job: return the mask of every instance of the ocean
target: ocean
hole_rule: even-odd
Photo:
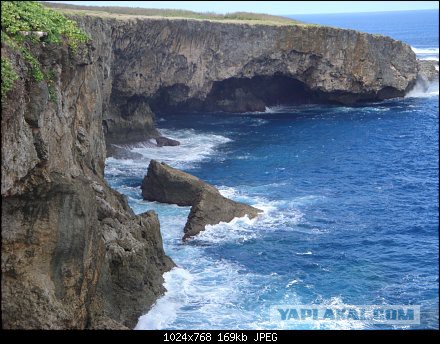
[[[153,208],[159,215],[165,251],[178,266],[164,275],[166,291],[147,314],[140,317],[136,329],[433,329],[439,327],[438,270],[438,143],[438,83],[425,92],[416,90],[403,99],[395,99],[353,107],[313,105],[267,108],[265,112],[241,114],[174,114],[157,116],[157,126],[165,136],[179,140],[181,146],[155,148],[145,142],[130,148],[144,157],[138,160],[106,159],[105,178],[110,185],[128,197],[129,204],[137,214]],[[218,187],[223,195],[265,210],[258,219],[243,218],[209,227],[186,244],[181,239],[189,208],[142,200],[140,186],[150,159],[156,159],[193,174]],[[438,59],[438,10],[382,13],[294,16],[299,20],[387,35],[410,44],[421,59]],[[362,305],[421,305],[421,325],[380,325],[359,321],[316,322],[309,324],[273,320],[269,316],[270,305],[313,304],[327,306]]]

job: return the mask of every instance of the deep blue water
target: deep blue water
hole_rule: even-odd
[[[418,11],[385,12],[369,13],[355,13],[337,14],[315,15],[296,15],[291,17],[307,23],[314,23],[331,26],[352,29],[375,34],[382,34],[403,41],[412,46],[420,49],[437,48],[438,54],[439,29],[439,12],[436,10],[422,10]]]
[[[129,197],[130,206],[138,213],[154,208],[159,214],[165,249],[179,267],[165,274],[167,292],[147,314],[141,318],[137,328],[183,329],[194,328],[224,329],[327,328],[396,328],[396,326],[346,322],[297,326],[291,322],[274,322],[269,319],[269,306],[280,304],[362,305],[368,304],[421,305],[421,325],[408,328],[438,328],[438,85],[426,94],[355,107],[329,106],[305,106],[272,108],[263,113],[243,114],[176,114],[158,118],[158,125],[165,135],[180,140],[182,146],[156,148],[144,143],[132,149],[145,155],[140,161],[107,159],[106,178],[111,185]],[[256,220],[241,219],[211,227],[187,244],[180,242],[189,208],[143,201],[139,187],[150,158],[158,159],[189,172],[217,186],[224,195],[262,208],[266,213]],[[413,13],[345,15],[314,16],[312,22],[382,33],[406,41],[414,47],[430,49],[429,58],[438,58],[438,21],[425,11]]]

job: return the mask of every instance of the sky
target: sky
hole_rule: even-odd
[[[341,13],[368,12],[395,11],[433,9],[439,10],[439,1],[51,1],[61,3],[77,4],[89,6],[117,6],[170,9],[183,9],[198,12],[206,12],[227,13],[241,11],[272,14],[277,15],[306,14]]]

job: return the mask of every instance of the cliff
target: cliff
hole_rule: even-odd
[[[225,23],[216,21],[94,14],[86,15],[75,12],[70,14],[86,32],[90,33],[103,55],[101,62],[106,65],[105,72],[112,81],[108,109],[105,113],[104,124],[109,142],[124,142],[157,136],[153,123],[153,112],[186,111],[215,111],[238,112],[264,110],[266,106],[278,104],[317,102],[334,102],[348,104],[403,96],[415,83],[418,71],[416,56],[408,45],[384,36],[361,33],[356,31],[313,25],[288,24],[276,25],[263,25],[244,23]]]
[[[2,43],[2,58],[7,56],[18,76],[13,88],[2,103],[2,178],[1,182],[2,206],[2,328],[40,329],[99,328],[133,328],[138,319],[164,291],[162,274],[174,265],[164,253],[157,214],[149,212],[136,216],[129,207],[125,198],[108,187],[103,178],[105,151],[105,140],[102,128],[103,110],[109,87],[95,47],[85,46],[75,54],[65,46],[36,44],[30,49],[46,73],[52,75],[51,81],[34,81],[21,53]]]
[[[4,328],[116,328],[133,327],[139,315],[145,312],[164,291],[162,274],[174,265],[164,253],[158,219],[154,211],[136,216],[129,207],[125,198],[108,187],[103,178],[106,144],[136,141],[160,135],[154,127],[154,112],[181,111],[252,111],[276,104],[314,102],[333,102],[350,103],[401,96],[414,85],[419,68],[414,54],[407,45],[389,38],[326,27],[299,25],[253,25],[245,23],[121,16],[70,14],[92,38],[92,45],[84,46],[75,54],[65,46],[36,44],[31,50],[52,80],[36,82],[30,77],[29,64],[21,54],[2,43],[2,57],[7,55],[19,77],[2,105],[2,324]]]

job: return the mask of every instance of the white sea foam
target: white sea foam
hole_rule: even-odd
[[[308,252],[297,252],[296,255],[312,255],[312,252],[310,251],[306,251]]]
[[[417,98],[434,97],[439,95],[439,83],[438,81],[427,83],[423,81],[418,81],[412,90],[408,92],[405,96],[405,98]]]
[[[157,300],[150,311],[146,314],[140,317],[138,323],[134,330],[151,329],[161,329],[165,328],[175,320],[177,312],[182,306],[182,301],[185,302],[191,294],[190,288],[194,277],[185,269],[176,267],[163,275],[164,279],[164,286],[167,291],[163,297]]]
[[[423,60],[430,60],[439,61],[439,48],[432,47],[428,48],[419,48],[411,47],[412,49],[416,54],[418,59]]]
[[[199,240],[205,243],[245,242],[249,240],[254,239],[268,232],[275,230],[293,231],[311,235],[320,235],[326,232],[318,227],[306,225],[300,226],[303,221],[304,215],[298,208],[298,206],[307,206],[325,200],[324,196],[309,195],[297,197],[291,200],[269,200],[260,196],[248,196],[239,188],[221,186],[217,186],[221,194],[236,201],[247,203],[263,211],[258,217],[251,219],[247,217],[237,218],[228,223],[222,223],[215,225],[206,227],[206,230],[197,235],[194,240]],[[304,254],[312,254],[307,252]]]
[[[218,153],[218,147],[221,145],[231,141],[228,137],[207,133],[201,133],[191,129],[177,130],[162,129],[161,131],[164,136],[180,141],[180,146],[171,146],[157,147],[154,143],[147,141],[128,146],[129,150],[142,156],[138,159],[117,159],[112,157],[106,158],[106,174],[113,175],[143,176],[147,170],[149,162],[152,159],[167,163],[173,167],[181,169],[191,169],[198,163]]]
[[[432,47],[428,48],[421,48],[411,47],[411,49],[415,52],[413,53],[420,54],[439,54],[439,48]]]
[[[239,195],[239,191],[236,188],[227,186],[216,186],[221,195],[227,198],[233,198],[238,196]]]
[[[312,196],[302,196],[290,201],[271,201],[259,196],[248,196],[249,188],[224,186],[218,186],[221,194],[232,199],[244,201],[265,211],[259,217],[251,220],[247,217],[237,218],[228,223],[221,223],[207,228],[187,244],[177,247],[176,237],[180,238],[186,216],[179,207],[164,205],[176,216],[167,216],[165,220],[160,219],[166,252],[170,244],[173,244],[173,258],[177,264],[181,263],[185,268],[178,267],[164,274],[166,294],[157,301],[148,313],[140,317],[136,329],[179,329],[184,319],[186,329],[208,328],[213,329],[231,328],[242,329],[282,329],[298,328],[298,325],[286,322],[275,322],[268,319],[267,305],[257,301],[267,293],[274,285],[278,285],[283,277],[275,273],[264,275],[249,272],[243,267],[227,260],[210,258],[204,251],[206,244],[215,245],[233,242],[238,243],[257,238],[266,231],[284,229],[291,230],[301,221],[303,214],[295,208],[299,205],[306,205],[321,201],[324,197]],[[295,275],[285,284],[286,292],[281,301],[287,304],[303,304],[294,290],[304,282]],[[312,325],[312,328],[330,328],[345,329],[363,326],[346,322],[332,325],[319,323]],[[296,253],[300,255],[312,255],[310,250]],[[320,303],[335,303],[333,299],[326,302],[322,299]],[[254,305],[251,309],[243,305]],[[311,325],[307,325],[303,329],[308,329]],[[259,289],[254,289],[257,284]]]
[[[247,329],[272,329],[292,326],[268,321],[268,312],[264,304],[257,302],[260,294],[267,293],[281,276],[277,274],[262,275],[251,273],[241,266],[226,260],[210,258],[204,251],[205,246],[229,243],[243,243],[276,228],[282,223],[287,226],[294,226],[303,215],[292,208],[287,214],[279,208],[290,207],[289,202],[279,201],[269,201],[262,197],[246,195],[244,191],[250,188],[219,186],[221,194],[232,199],[244,201],[263,210],[263,215],[251,220],[247,217],[237,218],[230,222],[211,226],[184,245],[177,246],[176,237],[180,239],[187,214],[181,208],[162,205],[164,207],[171,207],[166,218],[161,218],[161,228],[166,253],[170,245],[173,245],[173,258],[176,263],[184,265],[185,269],[178,267],[164,274],[166,294],[157,301],[148,313],[140,317],[136,329],[171,329],[180,328],[182,319],[185,319],[185,329],[207,328],[216,329],[226,328]],[[293,289],[283,300],[291,304],[301,303]],[[290,286],[301,283],[301,279],[290,280]],[[254,304],[256,309],[243,308],[243,304]],[[313,197],[307,200],[307,197],[296,202],[310,202]],[[258,290],[252,290],[255,285],[259,285]]]
[[[225,323],[238,328],[245,326],[255,318],[254,314],[250,311],[241,310],[237,305],[243,296],[243,290],[251,287],[251,276],[242,272],[242,268],[227,261],[221,260],[214,261],[196,253],[190,260],[189,269],[175,268],[164,274],[166,294],[156,302],[148,313],[140,317],[136,329],[175,329],[174,322],[177,318],[185,318],[186,329],[209,328],[223,328]]]
[[[270,114],[275,113],[294,113],[298,112],[299,107],[283,105],[278,105],[276,106],[266,107],[264,113]],[[304,107],[305,107],[305,105],[301,106]]]
[[[257,220],[256,218],[250,220],[247,215],[243,217],[237,217],[228,223],[224,222],[214,225],[209,225],[205,226],[205,230],[198,234],[193,240],[208,242],[211,244],[217,244],[227,242],[233,242],[237,243],[244,242],[257,237],[257,234],[253,226]]]
[[[157,209],[159,206],[163,208],[159,213],[165,253],[170,249],[174,250],[172,256],[175,263],[186,268],[177,267],[164,274],[166,293],[156,302],[148,313],[140,317],[136,329],[172,329],[181,328],[182,318],[185,322],[185,329],[209,328],[246,327],[256,319],[252,311],[243,311],[239,305],[246,293],[252,286],[252,278],[259,278],[244,271],[243,267],[221,259],[212,259],[204,253],[204,245],[190,243],[182,244],[180,239],[189,209],[184,209],[180,207],[149,202],[147,206]],[[248,219],[236,219],[228,224],[220,224],[220,226],[226,226],[230,236],[239,239],[240,235],[246,240],[251,234],[246,226]],[[215,231],[208,228],[204,240],[213,243],[222,241],[221,230]],[[240,194],[232,188],[223,187],[223,193]]]
[[[268,314],[264,304],[254,301],[264,294],[282,277],[276,274],[262,275],[251,273],[241,266],[226,260],[210,258],[204,251],[205,246],[229,243],[244,243],[258,237],[267,231],[283,229],[291,230],[301,221],[303,215],[295,206],[318,202],[320,197],[312,196],[300,197],[292,201],[272,201],[260,196],[248,196],[254,191],[261,192],[260,186],[254,188],[244,187],[217,186],[223,196],[250,204],[265,212],[253,220],[247,217],[237,218],[228,223],[221,223],[207,228],[187,244],[182,244],[180,240],[189,208],[130,199],[139,208],[137,212],[152,208],[158,211],[160,219],[165,252],[172,250],[173,261],[185,268],[177,267],[164,274],[166,293],[156,302],[148,313],[140,317],[136,329],[179,329],[184,319],[186,329],[208,328],[217,329],[233,327],[238,329],[287,328],[292,325],[275,323],[267,320]],[[118,166],[118,160],[110,158],[107,167],[126,175],[125,169],[141,169],[144,174],[147,164],[145,158],[155,158],[176,167],[180,167],[184,164],[197,162],[209,157],[214,153],[218,145],[229,142],[227,138],[216,135],[202,134],[192,142],[186,142],[187,136],[194,136],[194,132],[182,131],[164,131],[164,135],[181,141],[182,145],[178,147],[155,147],[150,144],[141,145],[132,149],[145,157],[139,160],[123,160]],[[289,291],[289,295],[283,299],[289,303],[301,303],[293,289]],[[135,187],[125,186],[127,195],[138,190]],[[301,284],[301,280],[297,278],[290,281],[290,286]],[[255,304],[256,309],[244,309],[243,304]],[[204,150],[202,155],[190,150]],[[256,285],[260,286],[258,290],[251,290]],[[179,148],[181,152],[170,152]]]
[[[289,288],[293,286],[294,285],[298,284],[301,280],[295,279],[294,279],[290,281],[289,282],[286,286],[286,288]]]
[[[266,107],[265,109],[265,113],[276,113],[279,107],[277,107],[273,106],[275,107]]]
[[[427,56],[425,57],[421,57],[420,60],[426,60],[439,61],[439,57],[437,56]],[[437,71],[438,70],[438,66],[436,66]]]
[[[339,320],[331,323],[324,321],[317,321],[314,325],[314,329],[324,329],[341,330],[356,329],[358,330],[367,328],[367,324],[358,321],[350,320]],[[347,307],[351,305],[345,303],[341,296],[335,296],[328,299],[323,299],[321,296],[316,298],[315,303],[321,306],[332,308],[332,307],[339,308]]]
[[[162,129],[161,131],[164,136],[178,140],[181,144],[178,146],[169,146],[159,147],[143,146],[142,144],[133,147],[132,151],[142,154],[145,158],[152,159],[156,159],[167,163],[176,168],[191,168],[195,162],[199,162],[211,156],[217,152],[218,146],[231,141],[229,138],[219,135],[204,133],[199,133],[192,129],[180,130],[174,130]]]
[[[304,213],[299,210],[300,207],[309,206],[323,201],[327,198],[322,195],[308,195],[296,197],[289,200],[270,200],[261,196],[249,196],[244,192],[260,190],[261,186],[251,188],[247,187],[236,187],[216,186],[222,195],[237,201],[246,203],[264,211],[249,223],[245,221],[236,221],[232,225],[242,227],[248,226],[251,230],[257,228],[257,231],[250,231],[252,238],[269,231],[278,230],[301,232],[305,234],[316,235],[324,234],[326,231],[318,227],[306,225],[300,226],[304,221]],[[273,184],[265,185],[266,188],[275,185],[277,186],[281,184]],[[219,227],[214,226],[209,228],[213,231]]]

